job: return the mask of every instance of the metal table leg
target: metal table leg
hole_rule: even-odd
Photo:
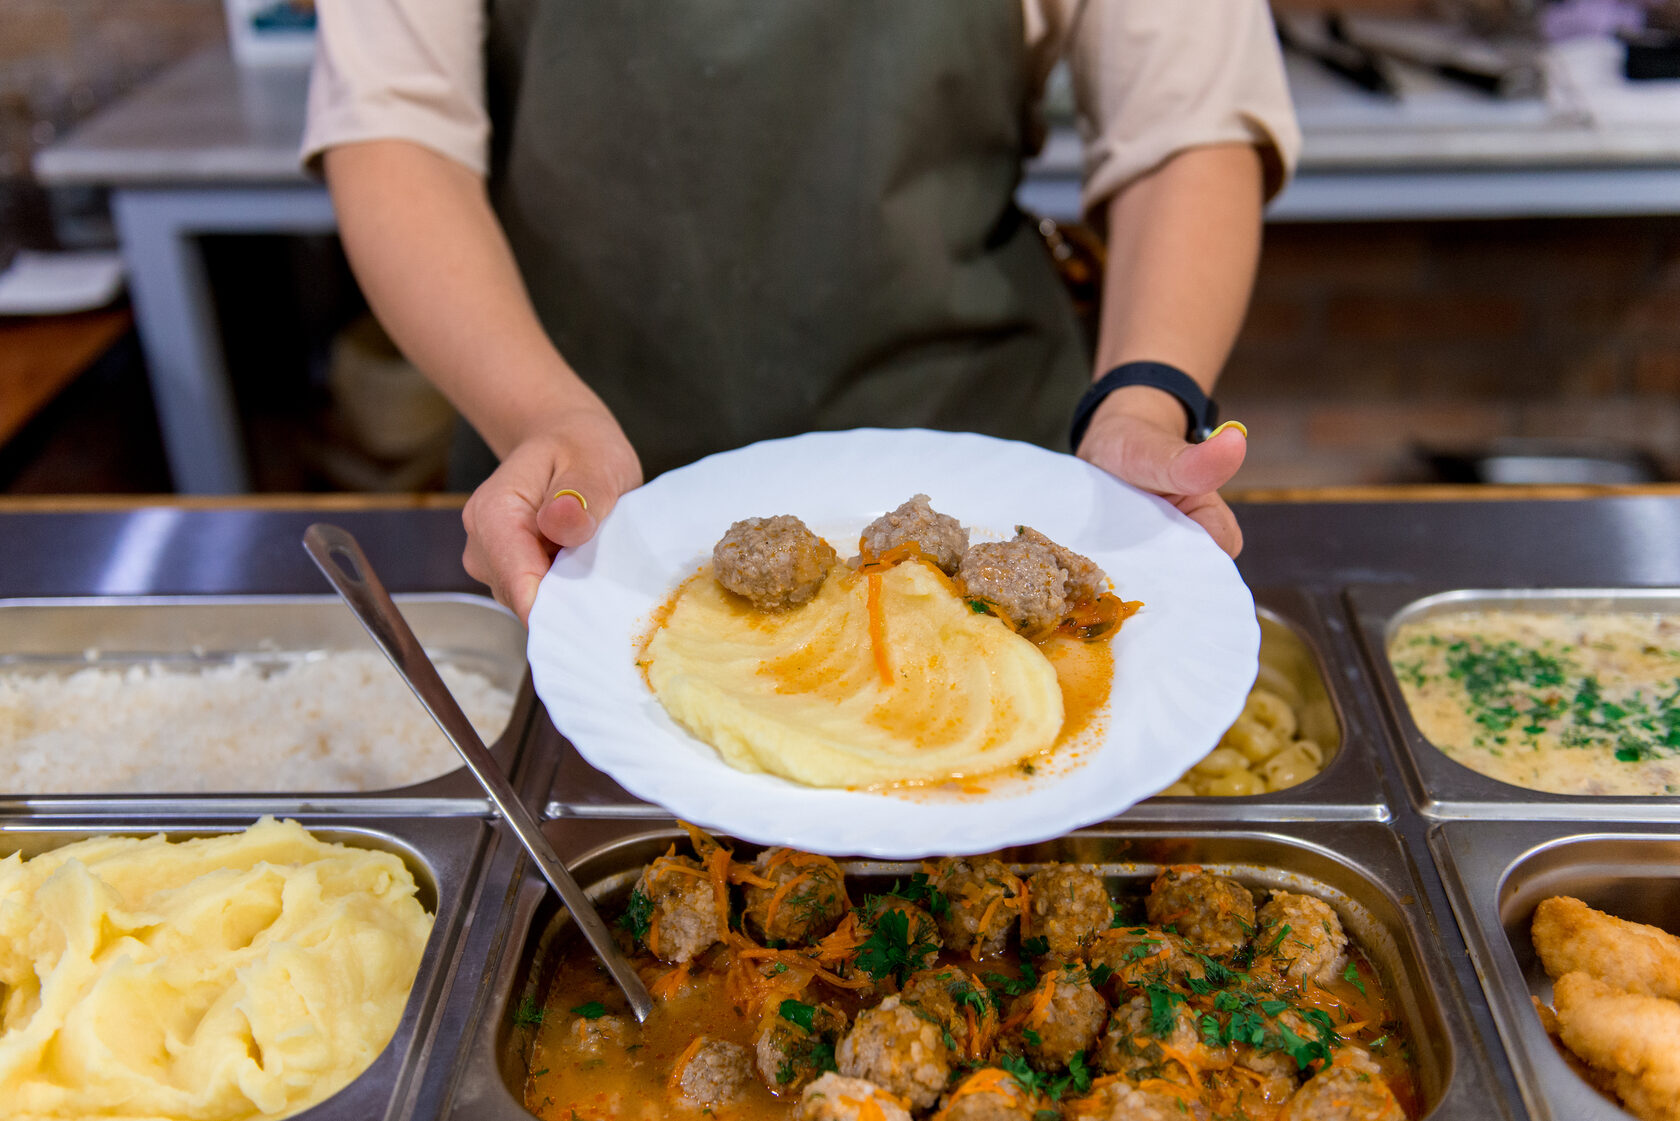
[[[249,477],[237,413],[216,326],[214,304],[196,237],[209,233],[328,233],[337,228],[329,199],[323,188],[306,186],[288,188],[120,189],[113,193],[112,205],[127,269],[139,336],[146,360],[171,473],[177,490],[186,493],[236,493],[249,491]]]

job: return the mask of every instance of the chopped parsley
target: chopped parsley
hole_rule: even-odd
[[[573,1013],[587,1020],[595,1020],[605,1015],[607,1010],[603,1004],[597,1001],[592,1001],[570,1009]]]
[[[814,1018],[816,1010],[815,1006],[791,999],[781,1001],[777,1013],[784,1019],[808,1033],[813,1031]]]
[[[915,872],[911,876],[907,885],[896,880],[888,891],[879,895],[868,896],[865,900],[865,911],[873,910],[883,898],[892,897],[923,907],[935,917],[944,917],[949,911],[949,898],[933,884],[926,872]]]
[[[652,900],[638,887],[632,890],[626,908],[617,921],[618,926],[630,933],[633,938],[639,941],[644,941],[648,932],[654,908]]]
[[[1343,980],[1347,981],[1354,985],[1362,995],[1366,994],[1366,987],[1360,977],[1357,965],[1350,960],[1341,976]]]
[[[1151,983],[1144,986],[1144,992],[1148,999],[1150,1009],[1149,1030],[1153,1035],[1163,1038],[1171,1035],[1176,1024],[1174,1006],[1185,1001],[1184,995],[1162,985]]]
[[[885,909],[875,919],[870,935],[859,948],[856,959],[857,967],[877,981],[892,976],[901,987],[908,975],[922,968],[928,959],[937,953],[937,945],[926,930],[919,931],[916,940],[912,942],[909,912],[897,909]]]
[[[988,986],[1008,997],[1018,996],[1035,988],[1040,980],[1037,971],[1030,963],[1021,962],[1021,976],[1013,978],[1001,973],[989,972],[983,975],[983,979]]]

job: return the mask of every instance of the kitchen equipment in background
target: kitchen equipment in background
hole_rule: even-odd
[[[1289,50],[1315,61],[1320,67],[1373,94],[1396,99],[1408,96],[1407,69],[1492,98],[1510,99],[1539,97],[1544,91],[1544,74],[1528,44],[1520,40],[1484,38],[1457,25],[1440,21],[1346,16],[1334,11],[1318,17],[1279,16],[1277,23],[1281,43]]]
[[[314,0],[223,0],[229,39],[235,60],[242,66],[309,66],[314,56],[316,17]]]
[[[1450,483],[1476,483],[1506,485],[1620,485],[1661,481],[1663,474],[1650,453],[1636,446],[1603,439],[1553,439],[1510,437],[1471,447],[1434,446],[1422,442],[1413,448],[1438,481]]]

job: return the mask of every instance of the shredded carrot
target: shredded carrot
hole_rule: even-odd
[[[966,1003],[962,1006],[967,1030],[965,1052],[970,1059],[976,1059],[980,1058],[979,1043],[979,1030],[977,1020],[972,1006]]]
[[[738,864],[734,864],[731,869],[729,875],[730,883],[748,885],[767,890],[775,889],[776,885],[774,881],[760,876],[750,870],[749,866]]]
[[[887,570],[907,560],[918,560],[933,564],[918,543],[912,540],[903,542],[889,548],[877,556],[871,555],[860,539],[860,553],[863,561],[856,571],[865,574],[876,574]]]
[[[791,969],[806,969],[826,982],[837,987],[852,989],[868,989],[870,982],[864,979],[849,979],[822,968],[811,958],[797,951],[772,949],[760,946],[733,932],[730,936],[731,944],[741,958],[749,960],[764,960],[784,963]]]
[[[885,1113],[873,1095],[861,1100],[841,1096],[839,1100],[841,1104],[853,1108],[858,1121],[885,1121]]]
[[[727,929],[729,919],[728,878],[732,860],[730,851],[720,846],[711,855],[707,862],[708,869],[713,886],[719,924]]]
[[[1185,1070],[1198,1094],[1202,1091],[1201,1078],[1201,1067],[1188,1055],[1162,1040],[1157,1039],[1153,1041],[1165,1057],[1180,1064]]]
[[[811,870],[807,869],[786,881],[775,890],[767,904],[763,922],[764,927],[767,932],[775,918],[781,904],[789,895],[794,887],[803,881],[813,878],[814,874]]]
[[[973,1094],[987,1092],[1005,1096],[1016,1102],[1023,1097],[1023,1089],[1013,1075],[999,1068],[989,1067],[975,1072],[962,1082],[947,1100],[944,1108],[949,1109],[956,1101]]]
[[[994,896],[983,912],[979,922],[975,939],[970,949],[971,959],[978,962],[980,949],[983,939],[983,933],[989,925],[1003,899],[1001,892]]]
[[[1158,1089],[1159,1091],[1189,1104],[1195,1104],[1200,1095],[1199,1084],[1195,1090],[1167,1079],[1157,1078],[1150,1078],[1139,1081],[1137,1085],[1139,1089]]]
[[[1021,889],[1018,899],[1018,904],[1020,911],[1020,934],[1025,939],[1030,933],[1030,913],[1029,884],[1024,878],[1021,882]]]
[[[1041,1026],[1047,1021],[1055,994],[1055,983],[1053,978],[1046,978],[1033,992],[1027,1023],[1035,1029]]]
[[[687,984],[692,963],[690,959],[665,972],[649,986],[650,994],[660,999],[668,999],[676,995]]]
[[[827,965],[839,965],[848,960],[866,939],[856,912],[849,911],[835,930],[818,942],[815,947],[815,960]]]
[[[667,1083],[668,1091],[674,1095],[679,1093],[681,1088],[681,1076],[687,1063],[697,1052],[706,1040],[705,1035],[697,1035],[680,1054],[673,1064]]]
[[[891,668],[888,660],[884,627],[884,615],[881,601],[882,589],[882,579],[879,573],[870,573],[867,577],[867,607],[869,636],[875,664],[883,686],[890,686],[892,682]]]

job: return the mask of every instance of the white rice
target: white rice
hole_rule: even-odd
[[[459,757],[382,654],[356,651],[315,654],[281,661],[249,659],[187,671],[155,664],[119,669],[93,667],[62,676],[0,675],[0,794],[374,791],[416,783],[456,769]],[[480,674],[444,664],[439,672],[487,744],[502,732],[512,711],[513,697]]]

